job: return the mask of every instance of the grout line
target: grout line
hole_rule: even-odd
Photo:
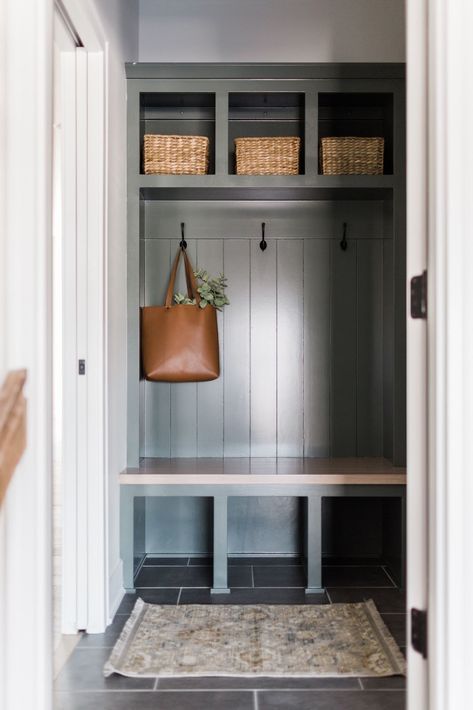
[[[253,691],[254,706],[254,710],[259,710],[259,704],[258,691],[256,690]]]
[[[292,590],[303,589],[307,586],[304,583],[299,585],[292,585],[286,586],[278,585],[264,586],[266,585],[248,586],[244,586],[234,585],[233,589],[237,590],[242,589],[279,589]],[[153,590],[160,591],[168,589],[170,590],[189,589],[210,589],[212,585],[204,586],[185,585],[181,586],[176,585],[174,586],[165,586],[161,587],[151,586],[140,586],[136,589],[145,590]],[[387,586],[379,586],[375,587],[336,585],[331,584],[326,586],[333,590],[340,589],[352,590],[359,589],[365,590],[368,592],[371,590],[390,590],[394,588]],[[393,613],[403,614],[405,612],[390,612]],[[124,614],[128,612],[121,612]]]
[[[374,568],[379,567],[384,571],[385,571],[383,565],[332,565],[326,562],[322,562],[322,567],[330,567],[330,569],[338,569],[341,567],[349,569],[364,569],[365,567],[369,567],[369,569],[376,569]]]
[[[364,690],[364,685],[363,687],[362,679],[360,678],[358,678],[358,682],[361,690]]]
[[[339,585],[329,584],[327,586],[333,589],[345,589],[349,590],[356,589],[363,589],[367,590],[376,589],[391,590],[394,588],[389,585],[366,586],[368,585]]]
[[[263,689],[239,688],[157,688],[160,694],[202,693],[220,693],[223,691],[226,693],[249,693],[270,692],[298,694],[301,693],[325,693],[328,691],[331,693],[347,693],[354,692],[354,687],[324,687],[320,688],[316,687],[300,688],[291,687],[285,688],[271,688],[269,687]],[[118,691],[114,688],[109,688],[105,689],[87,689],[59,690],[55,691],[56,695],[68,695],[72,693],[75,695],[97,694],[109,694]],[[401,688],[368,688],[364,690],[364,694],[389,693],[396,693],[404,696],[405,690]],[[153,688],[119,688],[120,694],[127,693],[148,693],[153,692]]]
[[[384,572],[388,578],[392,583],[395,588],[397,589],[398,587],[394,580],[384,565],[382,565],[382,568]]]

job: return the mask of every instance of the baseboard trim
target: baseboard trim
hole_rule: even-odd
[[[107,624],[112,623],[114,617],[125,595],[125,590],[123,586],[123,565],[122,560],[119,560],[109,578],[109,611]]]

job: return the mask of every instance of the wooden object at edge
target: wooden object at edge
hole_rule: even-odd
[[[16,370],[8,374],[0,391],[0,506],[2,505],[7,489],[17,465],[26,447],[26,401],[23,394],[23,387],[26,380],[26,370]]]

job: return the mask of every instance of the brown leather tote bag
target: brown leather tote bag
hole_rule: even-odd
[[[216,309],[210,305],[203,309],[199,307],[200,299],[191,263],[184,249],[179,249],[172,268],[164,306],[142,307],[141,312],[141,337],[143,369],[147,380],[161,382],[188,382],[209,381],[218,378],[220,373],[218,335]],[[196,300],[196,305],[178,305],[172,303],[176,277],[181,255],[184,259],[188,296]]]

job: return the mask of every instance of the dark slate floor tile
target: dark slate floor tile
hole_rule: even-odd
[[[153,690],[155,679],[128,678],[123,676],[114,675],[109,678],[104,678],[102,669],[111,652],[111,648],[78,648],[73,653],[60,673],[55,683],[55,689],[66,691],[138,689],[146,689]]]
[[[399,646],[405,646],[406,642],[406,614],[382,614],[383,621],[386,625]]]
[[[129,691],[97,693],[93,692],[67,693],[56,693],[55,710],[253,710],[253,693],[242,691],[189,692],[169,691],[162,692],[158,691],[151,692],[137,692]]]
[[[188,566],[189,557],[178,557],[174,558],[170,557],[153,557],[147,556],[144,563],[144,566]]]
[[[163,587],[210,587],[212,584],[212,568],[203,566],[175,567],[143,567],[136,580],[136,587],[152,587],[156,588]],[[252,587],[252,576],[250,567],[233,567],[228,570],[229,585],[233,587]]]
[[[259,710],[405,710],[405,697],[403,691],[384,691],[367,692],[360,691],[302,691],[282,692],[262,691],[258,692],[258,704]]]
[[[332,556],[324,556],[322,560],[323,566],[383,566],[383,561],[378,557],[354,557]]]
[[[117,614],[129,613],[131,612],[138,598],[141,598],[148,603],[161,604],[165,604],[176,605],[179,593],[179,589],[141,589],[137,588],[135,593],[131,594],[126,594],[119,607]]]
[[[353,603],[373,599],[379,611],[386,613],[392,613],[405,612],[406,608],[406,601],[405,594],[394,588],[379,589],[361,588],[342,588],[344,587],[334,588],[328,586],[327,591],[333,603]]]
[[[103,647],[108,648],[113,647],[121,632],[128,618],[128,614],[123,614],[121,615],[116,615],[112,624],[108,626],[105,632],[100,634],[93,634],[83,633],[79,642],[77,648],[92,648]]]
[[[303,566],[279,565],[281,566],[253,566],[254,576],[255,587],[305,587],[306,583],[306,575]]]
[[[156,588],[163,587],[201,587],[211,586],[212,572],[211,567],[198,567],[194,568],[188,567],[143,567],[135,581],[136,587],[152,587]]]
[[[256,588],[252,589],[232,589],[230,594],[212,595],[209,589],[183,589],[179,601],[180,604],[327,604],[328,600],[325,594],[321,595],[306,595],[303,588]]]
[[[277,557],[273,556],[247,557],[234,557],[228,556],[228,566],[243,566],[254,565],[263,566],[267,565],[271,566],[278,565],[301,565],[302,561],[300,557]],[[189,565],[192,566],[212,565],[212,557],[198,558],[200,557],[191,557],[189,561]]]
[[[406,687],[406,678],[402,676],[389,676],[391,677],[379,678],[362,678],[361,681],[364,689],[369,690],[404,690]]]
[[[371,566],[334,566],[323,568],[323,573],[322,577],[324,586],[329,587],[394,587],[392,582],[381,567]]]
[[[159,679],[158,689],[185,689],[189,690],[196,689],[200,690],[213,689],[307,689],[327,690],[332,689],[359,690],[359,684],[357,678],[264,678],[260,677],[254,678],[208,677],[210,678],[165,678]]]
[[[278,566],[282,565],[289,566],[300,566],[303,562],[300,557],[289,557],[264,556],[260,557],[229,557],[229,564],[234,565],[247,565],[249,564],[255,566]]]
[[[190,557],[189,560],[189,566],[212,566],[213,562],[213,558],[209,556],[205,557]],[[229,562],[230,564],[230,560],[228,560]]]

